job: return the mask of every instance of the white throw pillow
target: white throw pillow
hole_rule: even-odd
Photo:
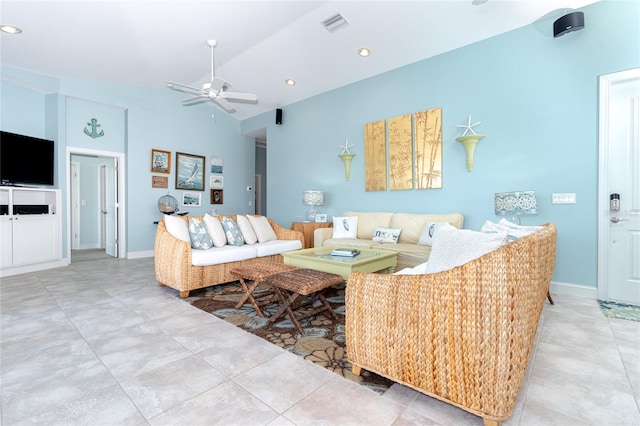
[[[168,232],[174,237],[185,242],[191,243],[188,226],[187,222],[180,217],[165,215],[165,225]]]
[[[528,226],[518,225],[511,222],[503,218],[497,224],[487,220],[482,226],[481,231],[486,233],[495,232],[506,231],[510,240],[514,240],[525,236],[543,229],[543,226]]]
[[[376,227],[373,235],[372,240],[378,242],[397,243],[399,237],[402,229],[394,229],[388,228]]]
[[[262,243],[269,241],[276,240],[277,236],[265,216],[258,216],[246,215],[257,237],[258,242]]]
[[[258,240],[253,228],[246,216],[240,215],[236,215],[236,221],[241,232],[243,236],[245,244],[255,244]]]
[[[223,227],[218,219],[213,217],[208,214],[205,214],[203,221],[212,240],[215,247],[222,247],[226,245],[227,241],[225,233]]]
[[[347,217],[333,217],[333,231],[332,238],[336,239],[343,238],[349,238],[353,239],[357,237],[357,228],[358,216],[349,216]]]
[[[460,230],[448,224],[439,228],[435,235],[430,255],[425,270],[426,273],[431,273],[443,271],[462,265],[487,253],[497,249],[507,242],[507,232],[503,231],[492,233],[486,233],[468,230]]]
[[[427,222],[424,227],[419,238],[418,245],[427,246],[432,246],[434,236],[437,230],[444,225],[449,222]]]

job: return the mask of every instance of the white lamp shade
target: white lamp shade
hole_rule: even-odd
[[[317,190],[304,190],[303,193],[303,204],[311,206],[324,205],[324,195],[323,191]]]

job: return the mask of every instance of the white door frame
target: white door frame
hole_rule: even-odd
[[[609,209],[610,203],[609,161],[610,125],[609,116],[611,87],[616,83],[634,78],[640,78],[640,68],[633,69],[604,75],[599,77],[599,162],[598,211],[598,274],[597,278],[598,284],[597,297],[601,300],[609,300],[608,280],[609,274],[609,265],[610,213]]]
[[[77,147],[66,147],[66,194],[70,194],[71,182],[70,184],[71,162],[71,155],[75,154],[101,157],[118,158],[118,181],[117,185],[118,209],[118,228],[117,232],[118,238],[118,258],[126,258],[126,232],[125,211],[126,213],[125,196],[125,153],[88,149]],[[71,215],[67,213],[67,258],[71,260],[71,244],[72,240],[71,229]],[[71,206],[70,196],[67,196],[67,212],[70,212]]]

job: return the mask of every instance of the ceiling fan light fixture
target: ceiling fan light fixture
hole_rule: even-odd
[[[22,30],[18,27],[11,25],[0,25],[0,31],[10,34],[18,34],[22,32]]]
[[[359,48],[357,52],[359,56],[363,57],[367,57],[371,55],[371,51],[369,48],[363,47],[364,48]]]
[[[289,86],[293,86],[296,85],[296,81],[290,78],[289,78],[285,80],[285,84]]]

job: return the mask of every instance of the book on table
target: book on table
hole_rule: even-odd
[[[331,255],[334,256],[354,257],[361,253],[360,252],[360,251],[356,249],[346,248],[336,248],[332,250]]]

